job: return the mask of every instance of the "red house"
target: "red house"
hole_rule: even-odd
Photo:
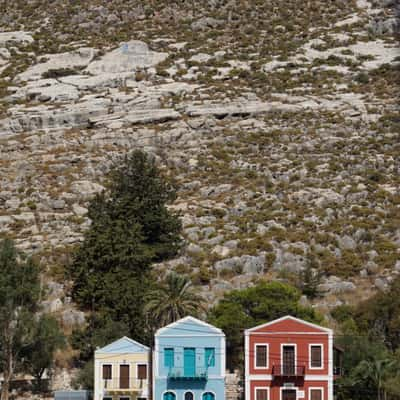
[[[290,316],[286,316],[245,331],[245,400],[333,400],[333,331],[328,329]]]

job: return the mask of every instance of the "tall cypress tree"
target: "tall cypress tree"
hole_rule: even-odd
[[[178,216],[167,209],[167,204],[175,200],[176,192],[170,182],[162,175],[153,158],[141,151],[136,151],[124,158],[122,162],[114,165],[110,172],[106,190],[95,197],[89,205],[88,215],[92,222],[68,269],[69,277],[73,279],[72,296],[81,308],[126,324],[132,337],[142,340],[145,326],[145,317],[143,311],[145,293],[151,282],[150,274],[151,264],[168,258],[176,254],[181,244],[180,234],[181,226]]]

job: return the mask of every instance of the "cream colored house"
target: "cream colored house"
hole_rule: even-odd
[[[150,375],[149,366],[150,349],[143,345],[127,337],[124,337],[100,349],[96,350],[95,354],[94,377],[94,400],[144,400],[148,398],[148,384]]]

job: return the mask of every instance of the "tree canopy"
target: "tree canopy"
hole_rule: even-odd
[[[356,307],[346,305],[340,306],[333,310],[332,315],[341,325],[342,335],[336,340],[345,351],[344,366],[345,375],[338,381],[338,395],[340,399],[349,400],[373,400],[377,398],[399,398],[400,370],[400,278],[397,278],[387,291],[378,293]]]
[[[158,285],[149,293],[146,300],[145,311],[151,318],[154,328],[161,327],[177,320],[189,314],[195,316],[204,310],[203,303],[203,299],[193,291],[190,280],[186,277],[177,275],[176,273],[171,273],[167,275],[165,282]]]
[[[60,329],[58,322],[53,316],[43,314],[34,321],[31,343],[23,350],[24,360],[24,368],[28,371],[36,378],[36,387],[39,391],[43,391],[42,379],[43,375],[47,370],[48,376],[54,364],[54,356],[56,351],[64,348],[66,344],[64,335]]]
[[[289,285],[279,282],[260,282],[256,286],[240,290],[235,290],[225,294],[222,300],[210,311],[208,319],[212,323],[223,330],[226,334],[228,351],[231,357],[228,361],[231,367],[236,367],[240,366],[243,360],[243,331],[248,328],[258,325],[289,314],[306,320],[311,322],[322,323],[322,318],[310,307],[304,307],[299,304],[301,293],[295,288]]]
[[[18,251],[12,240],[6,239],[0,242],[0,360],[0,368],[4,378],[1,391],[1,400],[7,400],[9,395],[9,384],[12,379],[15,372],[21,362],[21,353],[25,347],[31,343],[33,339],[33,332],[34,314],[37,310],[40,291],[39,269],[37,265],[31,258],[27,258],[24,254]]]
[[[177,215],[167,209],[167,205],[175,199],[175,189],[162,174],[152,157],[140,151],[135,151],[120,162],[113,165],[107,181],[107,190],[99,194],[90,202],[88,213],[92,223],[85,235],[84,240],[74,255],[73,261],[68,270],[73,281],[72,296],[81,308],[109,315],[112,319],[126,324],[132,337],[142,339],[145,321],[143,310],[145,293],[152,284],[150,274],[151,264],[168,258],[176,254],[180,246],[181,223]]]

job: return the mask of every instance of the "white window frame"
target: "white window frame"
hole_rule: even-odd
[[[149,377],[149,372],[148,363],[146,362],[138,362],[136,365],[136,375],[135,379],[138,380],[139,380],[138,372],[139,370],[139,366],[145,365],[146,367],[146,379],[142,379],[145,381],[147,381]]]
[[[255,343],[254,346],[254,369],[268,369],[269,367],[269,343]],[[257,365],[257,347],[266,347],[266,365],[261,365],[263,366]]]
[[[314,390],[319,390],[321,393],[321,400],[324,400],[324,387],[309,387],[308,390],[308,400],[311,400],[311,391]]]
[[[324,369],[324,345],[321,343],[310,343],[309,346],[309,369],[312,370],[320,370]],[[321,366],[319,367],[314,367],[312,366],[311,347],[320,347],[321,351]]]
[[[281,353],[280,357],[281,367],[281,374],[283,374],[283,348],[286,346],[290,347],[288,346],[294,347],[294,360],[295,366],[294,364],[295,369],[295,373],[297,373],[298,362],[297,357],[297,344],[295,343],[281,343]],[[289,388],[285,388],[288,389],[289,391]]]
[[[267,400],[270,400],[270,387],[266,386],[258,386],[254,387],[254,399],[252,400],[257,400],[257,391],[260,390],[267,390]]]

